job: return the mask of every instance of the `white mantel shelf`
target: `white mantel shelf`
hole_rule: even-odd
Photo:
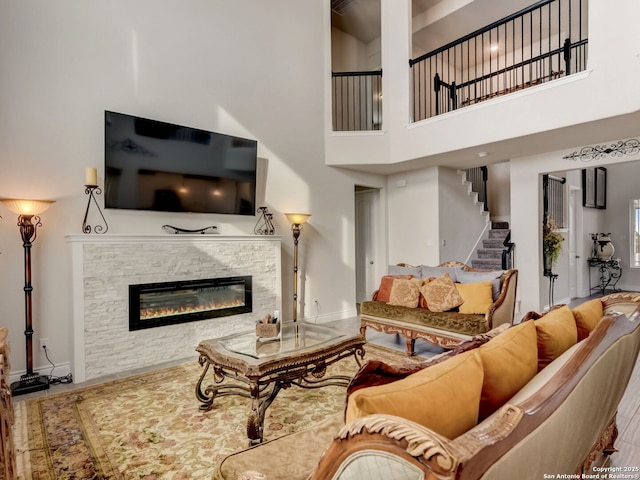
[[[276,235],[232,235],[210,234],[157,234],[159,235],[147,234],[143,235],[139,234],[70,234],[65,236],[68,242],[77,243],[105,243],[109,244],[120,243],[118,244],[149,242],[168,243],[182,243],[188,241],[194,243],[200,242],[207,243],[214,241],[275,241],[280,242],[283,237]]]
[[[201,340],[218,337],[254,328],[255,320],[282,308],[281,289],[281,237],[268,235],[170,234],[145,235],[134,234],[70,234],[65,237],[72,251],[73,348],[72,374],[76,383],[138,368],[157,365],[172,360],[192,358],[197,361],[196,346]],[[134,331],[129,331],[129,288],[131,284],[236,276],[248,275],[252,277],[252,312],[226,317],[220,317],[193,322]]]

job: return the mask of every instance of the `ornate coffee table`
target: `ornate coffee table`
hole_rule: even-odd
[[[272,339],[259,339],[253,330],[220,338],[202,341],[196,349],[200,353],[199,362],[204,369],[196,386],[196,397],[201,403],[200,410],[211,410],[216,396],[237,395],[252,399],[247,425],[247,434],[250,445],[262,442],[265,412],[282,388],[287,388],[293,385],[303,388],[318,388],[328,386],[347,386],[352,377],[344,375],[325,376],[327,366],[353,355],[359,367],[364,354],[365,339],[362,335],[350,333],[323,326],[299,321],[295,330],[293,324],[285,324],[279,337]],[[204,379],[211,366],[215,383],[203,387]],[[223,383],[226,378],[233,379],[233,382]]]

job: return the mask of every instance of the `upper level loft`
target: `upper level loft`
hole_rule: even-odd
[[[385,174],[438,165],[467,168],[500,161],[638,134],[624,130],[640,112],[640,98],[633,84],[640,74],[640,45],[632,19],[640,13],[638,0],[621,0],[609,8],[594,0],[541,0],[531,5],[531,0],[466,0],[332,0],[331,49],[331,75],[326,77],[326,164]]]
[[[587,66],[588,20],[588,0],[543,0],[484,25],[476,25],[487,18],[487,14],[478,17],[476,4],[466,12],[472,17],[460,22],[461,11],[435,21],[430,10],[421,10],[432,4],[431,11],[443,3],[413,0],[413,51],[418,52],[433,47],[438,40],[447,42],[408,60],[407,67],[410,71],[411,121],[415,122],[582,71]],[[376,50],[379,44],[379,38],[371,39],[362,54],[367,57],[359,60],[357,55],[346,59],[343,50],[346,43],[337,30],[341,28],[367,39],[379,32],[372,26],[368,32],[357,26],[362,17],[372,17],[374,10],[381,8],[378,0],[358,5],[358,1],[333,0],[334,28],[332,86],[332,131],[362,131],[382,129],[382,89],[383,73]],[[504,2],[492,12],[498,16],[505,8],[516,8],[519,2]],[[374,69],[343,71],[350,66],[373,65]],[[449,42],[445,40],[465,29],[474,29]],[[346,12],[351,18],[345,18],[346,4],[352,5]],[[364,5],[369,6],[368,14],[364,12]],[[456,27],[446,26],[452,22],[456,22]]]

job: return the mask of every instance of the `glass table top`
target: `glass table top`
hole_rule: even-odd
[[[345,332],[324,326],[303,322],[298,322],[298,335],[295,334],[293,322],[282,326],[281,337],[263,338],[257,337],[255,331],[245,332],[225,337],[219,340],[219,344],[225,349],[231,352],[255,358],[263,358],[296,352],[326,344],[345,336]]]

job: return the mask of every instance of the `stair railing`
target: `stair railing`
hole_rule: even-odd
[[[413,114],[414,122],[536,85],[586,69],[587,51],[587,10],[588,0],[541,0],[530,6],[417,58],[409,61],[412,72]]]
[[[476,167],[465,170],[466,174],[466,180],[471,183],[472,191],[478,195],[478,201],[484,203],[484,211],[489,212],[487,189],[488,173],[488,169],[485,165],[481,167]]]
[[[502,265],[502,269],[505,270],[512,269],[514,265],[514,255],[515,243],[511,242],[511,232],[509,232],[505,238],[503,244],[504,248],[502,252],[502,258],[501,256]]]
[[[357,131],[380,130],[382,126],[382,70],[375,71],[341,72],[332,72],[332,109],[333,131]]]

